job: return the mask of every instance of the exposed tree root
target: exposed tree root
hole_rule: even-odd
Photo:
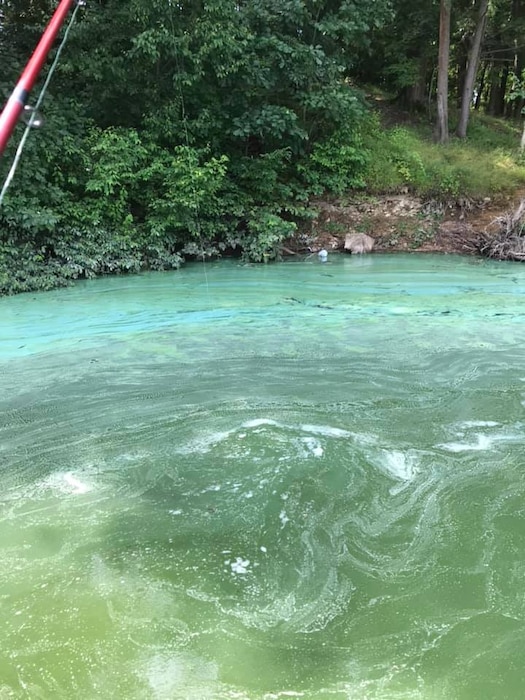
[[[519,205],[516,209],[496,218],[484,231],[480,233],[478,238],[472,245],[483,256],[501,260],[525,261],[525,199],[522,199]]]

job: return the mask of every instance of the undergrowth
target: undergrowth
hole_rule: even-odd
[[[362,142],[368,153],[366,169],[363,177],[367,191],[377,194],[407,189],[417,195],[445,200],[464,198],[477,199],[513,191],[525,182],[525,160],[519,151],[520,129],[519,125],[473,113],[467,140],[462,140],[452,137],[449,145],[441,146],[432,142],[431,127],[417,123],[383,129],[378,115],[372,116],[362,127]]]

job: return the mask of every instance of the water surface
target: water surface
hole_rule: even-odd
[[[227,262],[190,266],[178,272],[96,280],[54,292],[0,299],[0,698],[218,700],[432,698],[457,699],[520,698],[525,686],[525,362],[525,266],[448,257],[380,255],[360,258],[331,256],[327,265],[313,259],[264,267]]]

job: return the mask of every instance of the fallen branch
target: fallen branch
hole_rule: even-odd
[[[495,219],[480,235],[474,246],[480,254],[493,259],[506,260],[525,261],[525,199],[522,199],[519,205],[515,210]]]

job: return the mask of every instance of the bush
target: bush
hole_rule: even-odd
[[[261,209],[253,213],[246,223],[246,230],[235,239],[235,243],[241,248],[244,259],[254,262],[267,262],[278,257],[282,241],[293,234],[296,229],[295,223],[285,220],[271,211]]]
[[[298,170],[311,193],[315,195],[321,195],[326,192],[333,194],[340,195],[351,189],[361,189],[365,187],[365,173],[369,163],[370,153],[368,149],[364,144],[360,130],[358,126],[353,128],[347,127],[340,128],[329,138],[314,145],[312,152],[306,161],[298,166]]]

